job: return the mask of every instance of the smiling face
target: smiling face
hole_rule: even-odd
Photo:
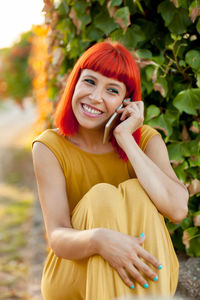
[[[103,128],[106,122],[122,102],[125,97],[126,93],[126,87],[124,83],[119,81],[102,75],[102,74],[89,69],[83,69],[80,76],[75,88],[72,100],[72,109],[77,120],[80,126],[84,128],[90,129],[94,129]]]

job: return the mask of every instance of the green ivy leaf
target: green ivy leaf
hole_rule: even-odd
[[[128,26],[129,24],[129,18],[130,14],[129,9],[126,5],[125,7],[119,8],[115,13],[114,18],[121,18],[124,22],[125,26]]]
[[[185,67],[186,65],[185,61],[183,60],[181,60],[178,62],[180,67]]]
[[[187,248],[187,254],[192,256],[196,256],[196,257],[200,256],[200,236],[199,236],[195,238],[194,237],[191,241],[190,239],[190,246],[188,250]]]
[[[200,109],[200,89],[196,88],[197,89],[191,89],[185,90],[181,92],[177,95],[173,101],[173,105],[178,109],[180,113],[185,112],[189,114],[197,116],[197,109]]]
[[[189,235],[190,240],[189,243],[189,248],[187,250],[188,255],[196,256],[200,256],[200,235],[199,231],[197,227],[191,227],[187,229],[186,230],[186,231]]]
[[[200,88],[200,73],[196,73],[196,79],[197,79],[196,83],[199,88]]]
[[[151,94],[152,90],[153,92],[153,86],[152,82],[148,81],[143,81],[142,89],[142,93],[144,93],[145,89],[148,95]]]
[[[145,121],[148,121],[154,118],[160,114],[160,110],[157,106],[153,105],[151,105],[147,108],[146,113]]]
[[[178,227],[179,229],[180,225],[181,224],[175,224],[171,222],[168,220],[167,220],[166,224],[168,229],[171,235]]]
[[[193,221],[193,217],[191,216],[186,217],[184,220],[181,221],[180,225],[183,230],[184,230],[192,226]]]
[[[70,43],[68,43],[67,50],[69,54],[69,58],[75,58],[79,57],[80,53],[81,53],[88,47],[89,43],[88,41],[84,41],[77,38],[73,38],[75,39],[72,39]]]
[[[194,227],[189,227],[191,228],[186,229],[187,233],[188,233],[190,238],[193,238],[198,232],[198,228]]]
[[[190,67],[191,65],[191,68],[195,70],[199,70],[200,68],[200,51],[195,50],[191,50],[187,52],[185,58],[186,62]]]
[[[66,15],[70,14],[69,13],[69,7],[65,1],[66,0],[62,0],[63,7],[65,11]]]
[[[185,161],[183,161],[183,163],[179,165],[175,168],[174,169],[174,170],[176,174],[180,181],[181,180],[184,184],[187,180],[187,175],[186,170],[188,167],[188,163]]]
[[[152,77],[155,70],[155,66],[151,65],[147,65],[145,68],[145,73],[147,80],[152,82]]]
[[[175,14],[175,11],[176,9],[172,3],[167,0],[162,2],[160,3],[162,4],[158,5],[158,11],[161,15],[165,22],[165,26],[166,24],[167,28],[172,21]]]
[[[163,114],[161,114],[161,115],[147,122],[147,124],[154,128],[162,130],[166,136],[170,136],[171,135],[173,130],[172,129],[171,123],[169,119]]]
[[[170,26],[168,25],[172,22],[175,12],[175,8],[173,4],[168,1],[162,1],[162,3],[158,5],[158,11],[161,15],[163,18],[165,22],[165,26]]]
[[[199,155],[195,158],[197,159],[193,159],[189,158],[189,161],[188,159],[190,167],[200,167],[200,156]]]
[[[103,5],[105,1],[106,0],[99,0],[97,1],[101,4],[99,5]]]
[[[95,16],[94,21],[94,26],[99,29],[103,31],[106,35],[108,35],[113,31],[118,28],[119,28],[119,25],[114,22],[112,18],[110,18],[110,17],[107,10],[103,9],[99,14]]]
[[[163,54],[157,56],[153,56],[152,60],[158,64],[160,65],[164,64],[165,59]]]
[[[191,23],[191,21],[186,10],[181,8],[180,9],[176,9],[178,10],[174,16],[173,21],[168,27],[170,31],[177,34],[181,34],[185,32],[186,32],[187,28]]]
[[[171,32],[177,34],[181,34],[185,32],[187,28],[187,26],[191,23],[191,19],[190,21],[187,10],[183,8],[176,8],[172,3],[167,0],[160,3],[158,7],[158,11],[161,15],[164,20],[166,28],[167,26]]]
[[[110,38],[114,41],[119,41],[121,38],[123,34],[123,29],[121,28],[119,29],[118,29],[114,31],[110,34]]]
[[[165,97],[167,96],[168,91],[168,87],[167,80],[165,78],[161,77],[159,77],[156,81],[154,85],[154,89],[155,91],[159,91],[162,96]]]
[[[182,8],[188,9],[188,0],[178,0],[178,6],[180,7],[184,7]]]
[[[144,49],[138,49],[136,52],[136,54],[140,57],[144,59],[148,59],[151,60],[152,58],[152,54],[150,50]]]
[[[145,40],[145,35],[141,27],[137,25],[133,25],[127,29],[125,34],[122,36],[120,41],[125,45],[125,47],[129,48],[130,49],[135,49],[138,43]]]
[[[90,4],[84,1],[79,1],[75,0],[72,6],[72,7],[76,12],[77,16],[79,17],[83,15],[85,15],[85,11],[86,9],[89,5]]]
[[[120,6],[122,4],[122,0],[112,0],[110,6],[111,8],[116,6]]]
[[[194,211],[193,216],[195,216],[200,215],[200,210],[195,212]]]
[[[199,34],[200,34],[200,18],[198,18],[198,21],[196,25],[196,28]]]
[[[193,178],[197,178],[198,174],[198,169],[194,167],[191,167],[187,169],[187,173],[191,175]]]
[[[84,40],[94,41],[98,41],[101,37],[102,39],[103,34],[104,33],[100,30],[96,28],[95,29],[93,25],[90,25],[89,27],[88,25],[83,35],[84,36]]]
[[[172,143],[169,145],[167,145],[168,152],[170,161],[183,162],[185,157],[189,157],[190,155],[190,151],[189,151],[186,143]],[[185,164],[184,168],[186,166]],[[185,162],[186,164],[186,161]]]

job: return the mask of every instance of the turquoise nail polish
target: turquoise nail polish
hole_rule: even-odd
[[[142,233],[141,233],[139,237],[142,238],[144,236],[144,232]]]
[[[162,265],[160,264],[158,267],[159,271],[160,270],[162,269]]]
[[[134,285],[130,285],[132,286],[129,288],[134,289]]]
[[[125,102],[129,102],[129,100],[128,99],[124,99]]]
[[[153,280],[155,283],[158,279],[158,276],[156,276]]]
[[[144,284],[144,288],[148,288],[150,286],[147,284],[148,283]]]

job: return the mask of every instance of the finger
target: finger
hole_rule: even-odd
[[[136,105],[141,113],[144,114],[144,102],[142,101],[137,101],[139,102],[135,102]]]
[[[142,272],[153,281],[156,282],[158,279],[158,275],[146,264],[140,259],[141,260],[136,260],[136,262],[134,264],[137,268],[139,270]]]
[[[136,106],[134,107],[129,106],[125,108],[121,116],[120,120],[123,120],[130,116],[134,114],[136,118],[137,115],[141,115],[140,114],[139,110]]]
[[[140,245],[143,244],[146,237],[144,232],[142,232],[138,238],[137,238]]]
[[[134,285],[133,281],[131,281],[126,272],[123,268],[119,269],[117,271],[119,275],[124,282],[129,288],[134,289]]]
[[[123,109],[125,110],[123,111],[121,116],[120,119],[121,121],[126,119],[130,114],[130,113],[127,109]]]
[[[142,287],[146,288],[148,287],[148,283],[147,281],[142,275],[136,268],[135,265],[136,265],[136,261],[137,261],[141,260],[137,257],[136,256],[134,263],[134,265],[132,265],[132,264],[127,267],[126,268],[126,269],[133,279],[139,283]]]
[[[138,250],[138,255],[143,258],[153,266],[158,269],[160,269],[161,264],[160,263],[156,258],[147,251],[141,247],[140,248],[139,252]]]

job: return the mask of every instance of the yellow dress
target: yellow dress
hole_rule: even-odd
[[[45,144],[56,156],[64,173],[66,180],[66,186],[70,210],[72,226],[76,229],[81,230],[103,227],[138,237],[143,231],[146,237],[143,247],[158,259],[163,266],[162,270],[156,270],[160,279],[156,282],[148,280],[149,288],[145,289],[135,282],[135,289],[131,290],[122,280],[115,269],[98,254],[82,260],[69,260],[57,257],[50,248],[44,267],[41,285],[42,293],[45,300],[106,300],[123,299],[130,296],[160,295],[165,296],[174,294],[177,286],[179,264],[171,240],[162,215],[158,211],[140,184],[130,163],[125,163],[114,151],[103,154],[92,154],[80,149],[61,136],[55,130],[49,129],[34,140]],[[148,125],[143,125],[140,146],[144,152],[148,142],[152,136],[159,133]]]

